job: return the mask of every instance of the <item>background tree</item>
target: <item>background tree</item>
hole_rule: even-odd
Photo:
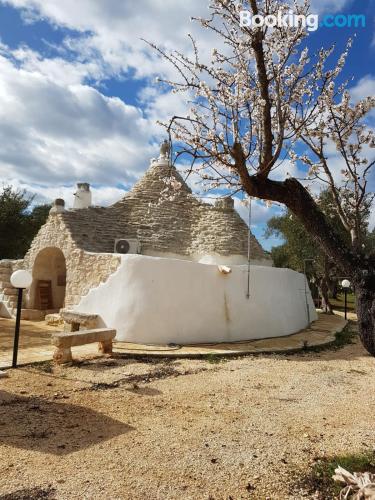
[[[276,267],[286,267],[301,272],[305,272],[313,292],[316,287],[322,299],[322,308],[327,312],[332,313],[332,308],[329,298],[329,290],[333,288],[333,283],[335,271],[331,261],[321,251],[316,243],[296,217],[287,209],[283,215],[271,218],[267,224],[266,237],[273,236],[283,237],[284,243],[279,246],[273,247],[271,253],[272,258]]]
[[[329,297],[335,298],[337,290],[338,278],[341,275],[335,264],[322,250],[315,240],[306,230],[301,222],[287,208],[283,215],[274,217],[269,220],[267,224],[266,237],[274,235],[284,238],[284,242],[281,246],[273,248],[271,254],[275,264],[278,267],[287,267],[302,273],[307,268],[307,276],[313,279],[313,287],[317,288],[322,299],[322,307],[326,312],[333,313]],[[331,193],[328,189],[320,193],[318,200],[318,204],[321,209],[329,219],[333,230],[339,233],[341,238],[348,240],[349,236],[347,235],[339,217],[335,211]],[[367,227],[367,220],[363,215],[361,221],[361,227]],[[306,262],[306,259],[313,259],[314,263]]]
[[[13,190],[11,186],[6,186],[0,193],[0,259],[15,259],[23,257],[28,249],[32,240],[40,228],[45,222],[49,213],[50,205],[41,205],[32,207],[34,197],[28,197],[25,191],[19,190]]]
[[[365,243],[367,253],[375,253],[375,228],[372,228],[374,229],[370,232],[368,232]]]
[[[364,119],[375,104],[375,98],[368,97],[352,104],[346,82],[340,77],[351,43],[335,63],[331,63],[333,48],[322,49],[312,59],[304,42],[308,32],[301,22],[298,27],[282,26],[240,26],[239,9],[248,7],[254,15],[267,15],[288,14],[292,2],[273,0],[251,0],[245,1],[215,0],[210,3],[210,17],[196,19],[203,27],[217,35],[218,42],[209,61],[202,59],[196,41],[190,36],[192,43],[192,56],[175,51],[168,52],[153,45],[155,49],[173,65],[177,75],[175,81],[162,80],[173,92],[180,93],[193,104],[188,114],[172,117],[169,123],[164,124],[171,138],[177,141],[176,157],[188,154],[192,159],[192,170],[200,176],[207,189],[223,187],[234,192],[242,190],[251,196],[284,204],[299,220],[329,258],[334,261],[344,274],[349,276],[355,287],[360,338],[368,351],[375,356],[375,255],[361,246],[360,217],[366,203],[371,204],[373,195],[368,192],[368,181],[374,162],[368,160],[370,148],[375,144],[372,130],[367,128]],[[282,180],[274,180],[273,173],[288,156],[291,161],[306,166],[306,177],[311,181],[325,183],[332,195],[336,211],[348,236],[344,239],[334,229],[305,184],[286,174]],[[297,15],[309,15],[309,4],[294,2],[293,9]],[[342,170],[337,173],[335,164],[330,162],[333,148]]]

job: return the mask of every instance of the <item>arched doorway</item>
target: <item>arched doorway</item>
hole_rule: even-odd
[[[64,254],[59,248],[53,247],[49,247],[40,251],[37,255],[35,259],[32,271],[33,279],[30,295],[30,306],[35,309],[42,310],[58,310],[64,306],[66,283],[66,264]]]

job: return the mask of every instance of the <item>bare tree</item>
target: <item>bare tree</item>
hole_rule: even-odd
[[[198,45],[191,35],[192,51],[190,55],[176,51],[168,52],[152,44],[154,48],[173,65],[176,71],[176,81],[161,80],[175,92],[183,94],[192,104],[187,116],[174,116],[165,126],[177,145],[177,155],[188,154],[193,158],[191,169],[199,175],[207,190],[221,187],[234,191],[242,190],[251,196],[284,204],[300,219],[304,226],[320,245],[328,257],[336,263],[355,285],[360,336],[365,348],[375,356],[375,256],[364,253],[361,243],[361,215],[365,206],[371,203],[371,195],[368,191],[368,178],[374,163],[366,158],[374,144],[373,132],[364,125],[365,116],[375,104],[375,98],[365,98],[356,103],[351,103],[347,82],[342,82],[341,74],[351,45],[350,40],[344,52],[332,65],[333,48],[320,50],[310,61],[309,49],[301,47],[308,33],[302,23],[296,27],[284,26],[240,27],[239,11],[243,8],[250,8],[253,15],[275,15],[289,12],[291,3],[275,0],[252,0],[241,2],[229,0],[215,0],[211,2],[209,19],[196,18],[203,28],[214,32],[218,38],[218,47],[214,49],[209,62],[201,60]],[[342,238],[319,207],[307,182],[285,175],[284,180],[274,180],[274,173],[285,160],[307,164],[305,179],[321,183],[332,192],[335,208],[350,238]],[[296,2],[293,9],[296,14],[309,15],[309,6],[306,1],[302,6]],[[333,149],[336,162],[330,160]],[[305,154],[300,154],[302,143]],[[340,158],[340,169],[335,168]]]

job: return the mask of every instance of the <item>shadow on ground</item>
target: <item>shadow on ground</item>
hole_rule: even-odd
[[[7,493],[0,496],[0,500],[54,500],[58,497],[55,496],[55,489],[51,487],[37,487],[33,488],[30,488],[18,490],[11,493]]]
[[[13,447],[57,455],[65,455],[94,445],[133,430],[131,426],[88,408],[68,403],[52,402],[41,398],[20,396],[0,390],[0,439],[3,444]]]

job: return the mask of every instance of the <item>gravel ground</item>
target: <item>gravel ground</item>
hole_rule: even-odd
[[[343,453],[356,452],[375,448],[375,362],[357,342],[340,349],[295,355],[247,357],[214,363],[202,360],[146,361],[127,359],[91,359],[72,367],[51,369],[48,364],[9,371],[9,377],[0,379],[0,498],[5,499],[166,499],[287,499],[316,498],[313,493],[296,486],[296,478],[307,472],[317,458]]]

